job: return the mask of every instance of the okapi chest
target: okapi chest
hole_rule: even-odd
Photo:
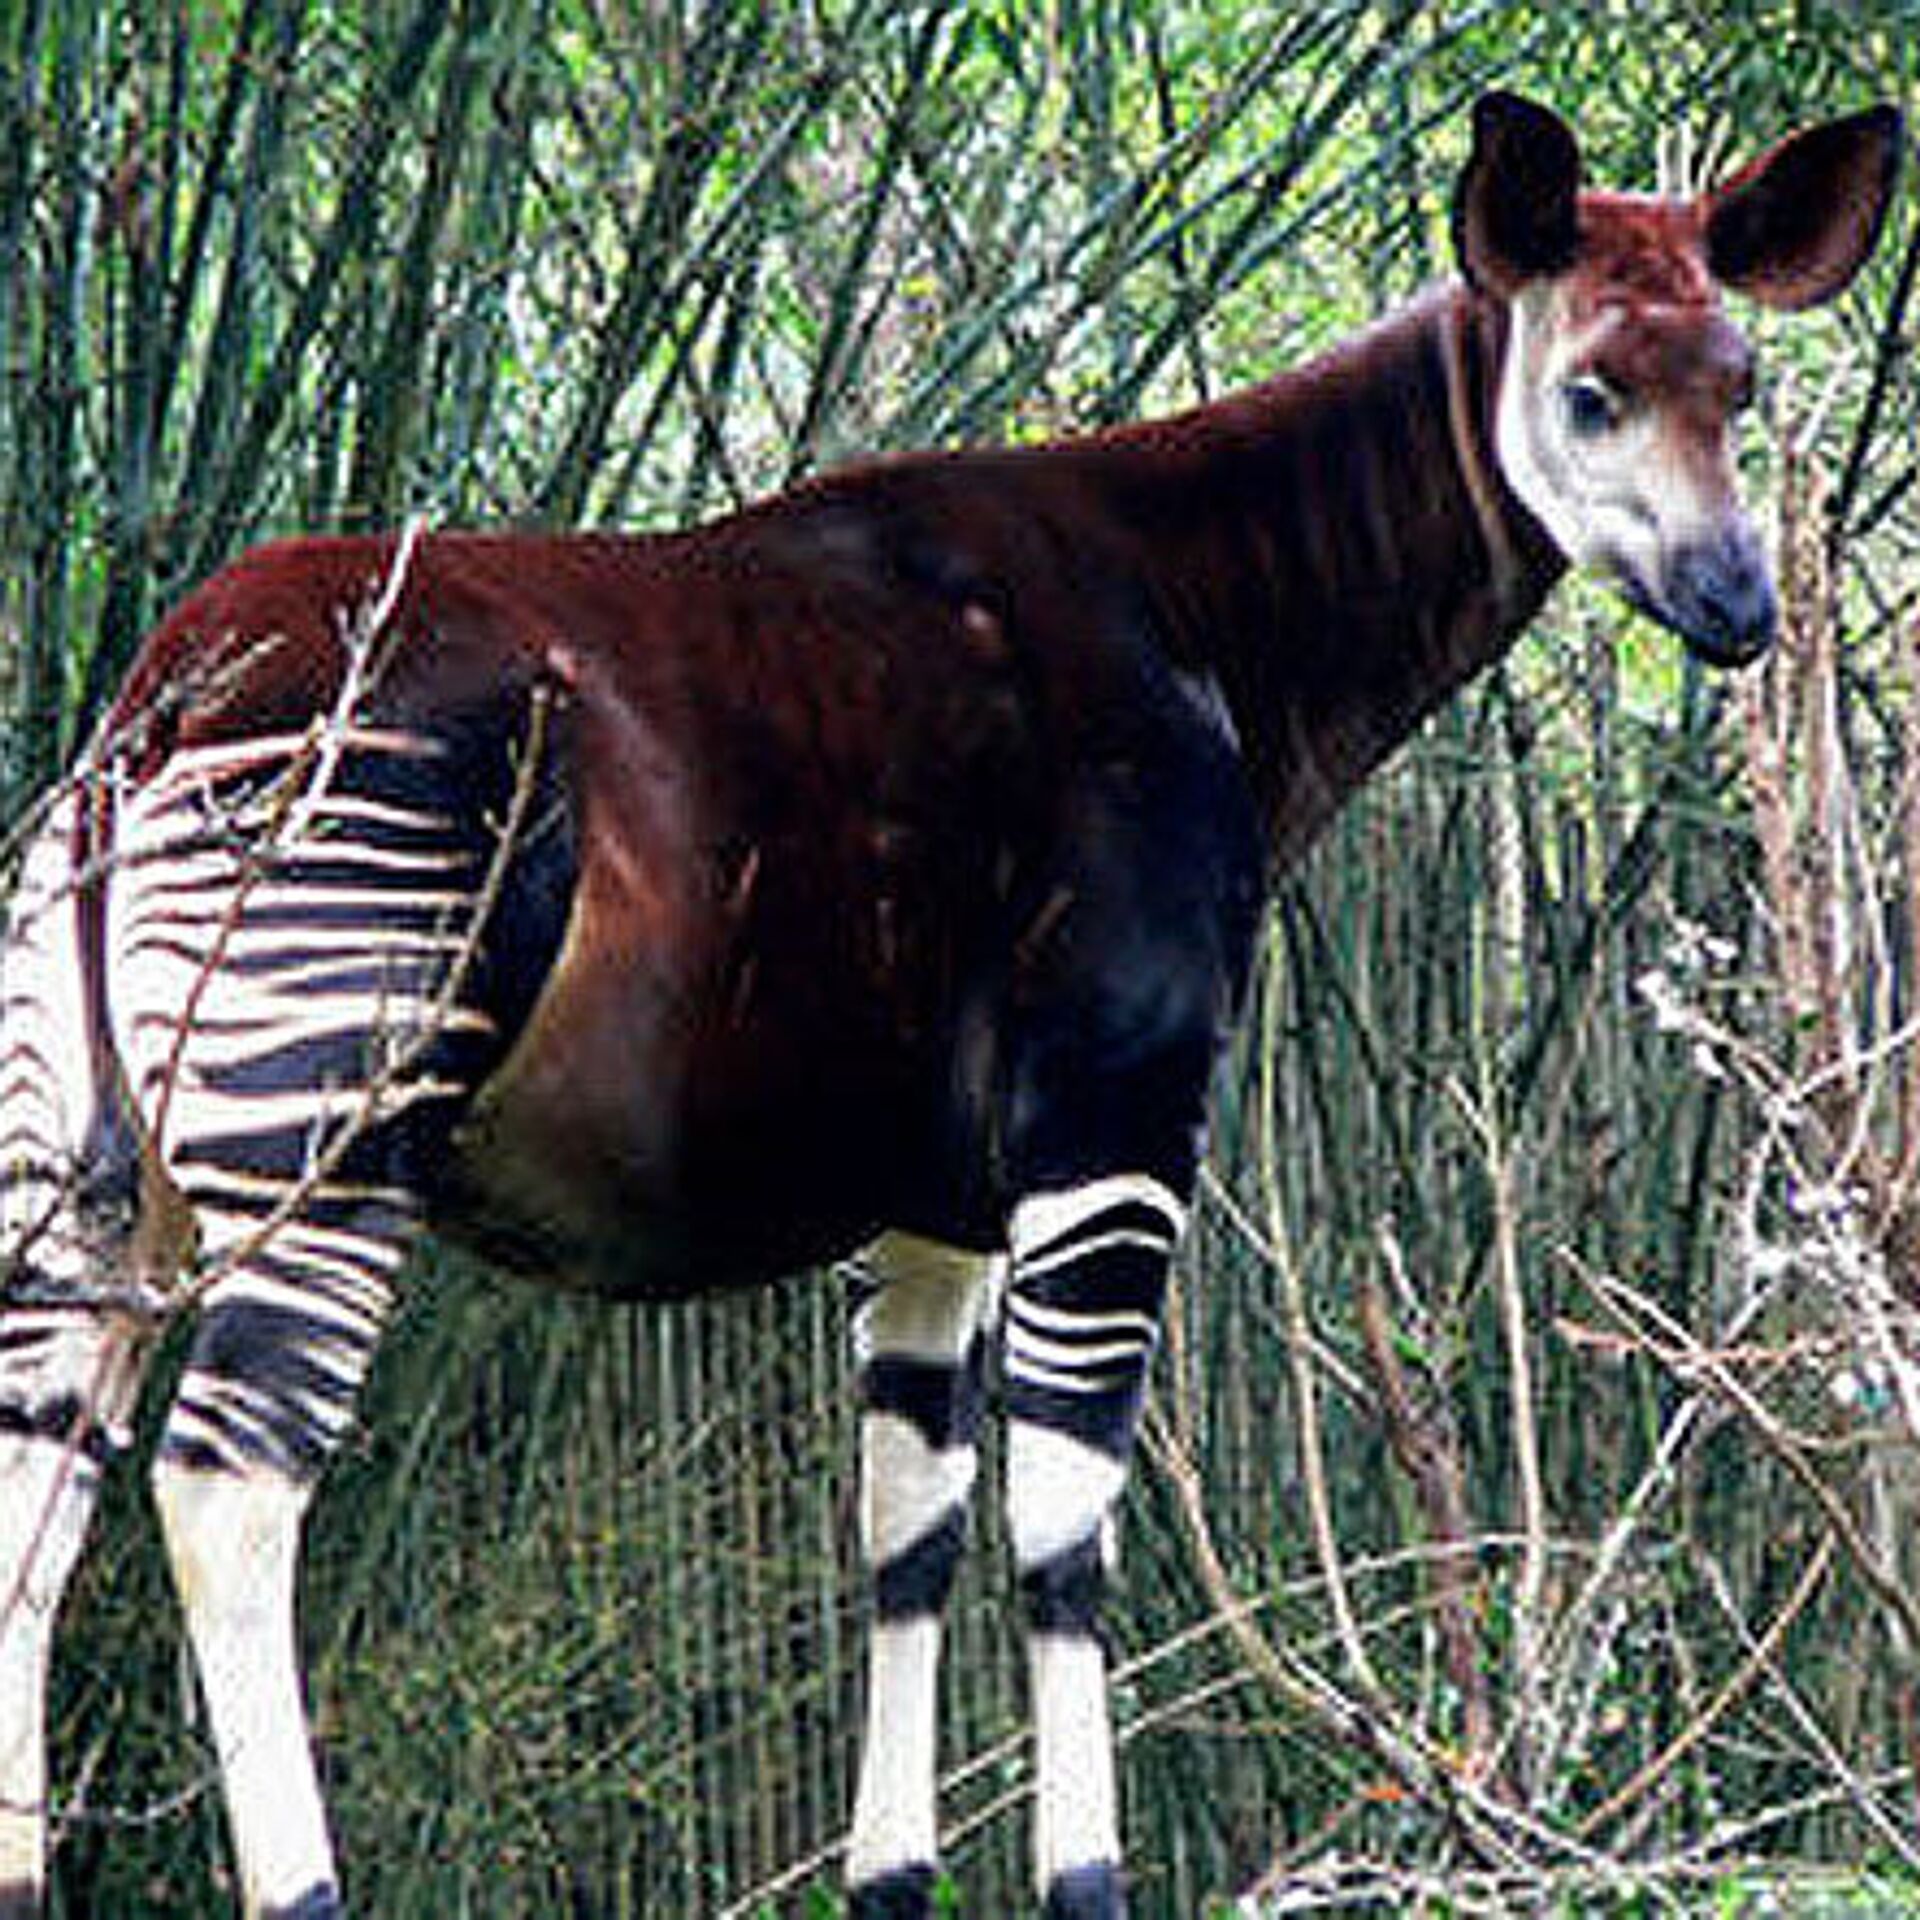
[[[854,1920],[926,1920],[934,1897],[938,1620],[961,1546],[989,1377],[1006,1414],[1007,1523],[1029,1625],[1037,1892],[1049,1920],[1116,1920],[1124,1911],[1118,1800],[1097,1619],[1112,1529],[1199,1156],[1209,1075],[1249,968],[1265,871],[1292,858],[1417,721],[1509,646],[1569,563],[1589,564],[1716,666],[1755,658],[1772,636],[1770,579],[1734,482],[1732,420],[1752,381],[1721,287],[1788,309],[1833,296],[1871,251],[1891,195],[1901,128],[1884,108],[1793,136],[1717,191],[1680,203],[1584,191],[1573,135],[1546,111],[1502,94],[1481,102],[1453,213],[1463,277],[1293,373],[1175,419],[1020,453],[920,455],[827,478],[699,531],[655,539],[449,535],[288,542],[250,555],[199,588],[146,643],[93,748],[28,846],[0,965],[0,1916],[37,1913],[46,1879],[45,1681],[52,1620],[159,1323],[191,1315],[193,1346],[161,1426],[152,1480],[210,1714],[247,1912],[323,1920],[343,1909],[300,1696],[291,1622],[301,1522],[318,1473],[343,1433],[418,1233],[438,1227],[522,1272],[637,1296],[757,1281],[867,1245],[855,1333],[863,1416],[861,1530],[875,1598],[865,1747],[846,1860]]]

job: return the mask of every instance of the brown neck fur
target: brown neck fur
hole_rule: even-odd
[[[1235,721],[1278,861],[1291,861],[1365,776],[1456,688],[1500,655],[1533,617],[1565,563],[1506,485],[1494,460],[1492,427],[1505,319],[1497,307],[1456,286],[1431,295],[1317,360],[1247,393],[1176,418],[1118,430],[1099,439],[1112,510],[1140,531],[1158,617],[1181,666],[1214,676]]]

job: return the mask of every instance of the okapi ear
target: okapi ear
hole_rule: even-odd
[[[1573,264],[1578,242],[1577,201],[1582,167],[1577,142],[1567,125],[1546,108],[1503,91],[1484,95],[1473,108],[1473,150],[1456,188],[1452,216],[1454,243],[1462,269],[1473,286],[1506,298],[1529,280],[1565,271]]]
[[[1901,114],[1891,106],[1883,105],[1788,136],[1703,199],[1708,265],[1719,282],[1769,307],[1794,311],[1829,299],[1841,292],[1873,250],[1890,203],[1903,145]]]

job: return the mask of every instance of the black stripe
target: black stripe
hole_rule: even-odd
[[[917,1863],[891,1869],[874,1879],[849,1889],[847,1920],[930,1920],[936,1874],[932,1864]]]
[[[321,1367],[319,1355],[353,1372],[365,1365],[378,1338],[377,1328],[347,1328],[298,1309],[242,1299],[215,1301],[206,1311],[191,1353],[187,1380],[197,1373],[232,1379],[277,1400],[310,1400],[338,1404],[352,1397],[353,1380],[341,1381],[334,1369]]]
[[[928,1445],[938,1451],[971,1440],[977,1428],[983,1393],[983,1343],[977,1335],[960,1366],[901,1354],[876,1354],[861,1371],[861,1391],[866,1411],[897,1416],[908,1422]]]
[[[1094,1309],[1106,1311],[1133,1310],[1159,1319],[1172,1245],[1170,1241],[1159,1247],[1119,1246],[1090,1251],[1078,1258],[1069,1258],[1039,1275],[1025,1269],[1021,1262],[1016,1261],[1010,1300],[1029,1300],[1071,1311]]]
[[[75,1393],[63,1394],[37,1408],[29,1409],[13,1404],[0,1404],[0,1435],[37,1439],[73,1448],[77,1454],[97,1466],[104,1466],[119,1451],[107,1430],[92,1419],[81,1397]]]
[[[1123,1463],[1129,1458],[1147,1380],[1144,1364],[1115,1379],[1084,1392],[1070,1392],[1036,1382],[1010,1367],[1003,1390],[1008,1419],[1023,1420],[1068,1436]]]
[[[1033,1632],[1090,1636],[1095,1632],[1106,1585],[1106,1572],[1100,1545],[1098,1528],[1079,1543],[1020,1572],[1019,1581],[1030,1628]]]
[[[262,1920],[342,1920],[343,1908],[337,1891],[331,1885],[319,1884],[300,1895],[290,1905],[263,1909]]]
[[[910,1546],[878,1565],[874,1575],[875,1604],[879,1619],[892,1621],[938,1615],[945,1605],[964,1544],[966,1527],[966,1509],[956,1504],[937,1523]]]
[[[1101,1862],[1078,1866],[1056,1875],[1048,1888],[1041,1920],[1125,1920],[1127,1905],[1122,1870],[1115,1863]]]

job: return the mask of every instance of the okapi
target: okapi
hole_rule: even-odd
[[[1755,368],[1720,290],[1794,310],[1838,294],[1873,247],[1894,187],[1902,124],[1883,106],[1796,135],[1697,199],[1586,191],[1574,136],[1545,109],[1498,94],[1480,101],[1452,218],[1462,278],[1298,370],[1194,412],[1031,449],[918,455],[857,466],[677,537],[422,536],[299,540],[254,551],[197,589],[146,641],[90,752],[29,845],[4,952],[5,1309],[0,1328],[0,1915],[38,1913],[45,1876],[44,1687],[52,1623],[106,1462],[123,1446],[156,1322],[191,1309],[197,1332],[150,1471],[221,1764],[246,1912],[315,1918],[341,1909],[296,1671],[293,1607],[301,1517],[350,1413],[417,1234],[443,1232],[506,1269],[643,1300],[759,1283],[868,1248],[857,1321],[865,1550],[876,1586],[866,1737],[846,1870],[860,1920],[930,1913],[936,1859],[935,1670],[990,1374],[1005,1406],[1009,1527],[1030,1629],[1038,1895],[1050,1920],[1112,1920],[1126,1904],[1097,1610],[1169,1271],[1198,1169],[1209,1075],[1242,996],[1266,884],[1419,720],[1510,646],[1569,564],[1589,563],[1714,666],[1754,660],[1775,625],[1764,550],[1738,500],[1730,441]]]

